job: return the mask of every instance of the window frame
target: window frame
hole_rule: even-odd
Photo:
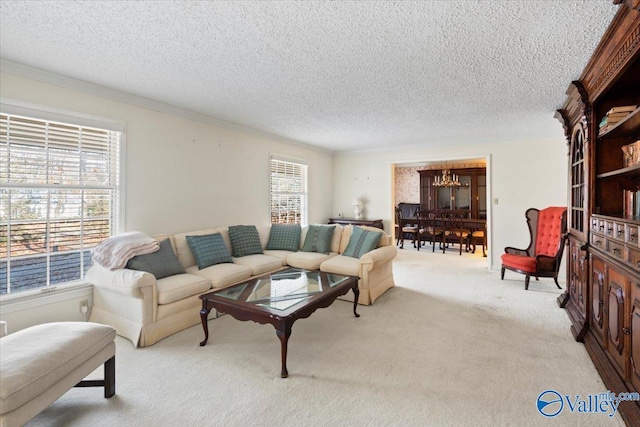
[[[308,226],[308,202],[309,198],[308,191],[308,164],[302,159],[272,154],[269,161],[269,224],[282,223],[292,223],[290,222],[273,222],[274,214],[272,207],[274,203],[274,196],[279,195],[288,195],[292,196],[299,195],[301,199],[300,202],[300,210],[299,214],[300,220],[299,224],[303,227]],[[295,191],[291,192],[283,191],[274,193],[273,188],[273,181],[274,175],[273,170],[274,162],[282,164],[290,164],[300,168],[302,172],[299,177],[303,180],[302,191],[298,192]]]
[[[94,128],[119,133],[119,143],[118,156],[114,159],[116,163],[118,179],[115,190],[117,199],[110,197],[111,203],[115,203],[117,207],[109,220],[111,224],[110,235],[119,234],[125,230],[126,194],[125,188],[126,176],[126,123],[73,111],[49,107],[0,97],[0,111],[6,115],[20,116],[35,120],[67,124],[73,126]],[[80,270],[80,279],[50,284],[50,265],[47,261],[47,285],[27,290],[10,291],[11,286],[7,283],[6,293],[0,295],[0,301],[4,301],[52,292],[58,289],[63,289],[86,284],[85,271]],[[54,184],[36,184],[18,185],[3,182],[2,187],[9,190],[13,188],[30,188],[50,191],[54,190]],[[62,189],[83,189],[83,181],[81,177],[77,185],[65,185],[57,188]],[[48,258],[57,253],[49,246],[41,255]],[[45,220],[48,228],[51,223],[51,218],[47,216]],[[1,259],[9,261],[9,254]],[[81,250],[80,257],[84,257]]]

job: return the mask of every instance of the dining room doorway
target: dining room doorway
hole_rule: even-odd
[[[421,210],[461,211],[465,217],[484,224],[484,240],[486,244],[483,251],[487,258],[487,263],[490,268],[491,235],[490,156],[486,155],[469,158],[456,158],[430,159],[415,161],[402,161],[392,162],[392,218],[396,218],[396,209],[399,205],[406,211],[403,215],[410,214],[407,207],[417,207]],[[479,248],[477,244],[481,239],[474,239],[476,244],[476,252]],[[405,245],[405,249],[414,249],[413,245]],[[399,232],[397,227],[393,227],[394,234]],[[446,248],[445,253],[450,250]]]

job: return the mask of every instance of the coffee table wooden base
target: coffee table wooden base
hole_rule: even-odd
[[[328,307],[340,296],[344,295],[351,289],[354,294],[353,312],[355,317],[360,317],[356,310],[359,296],[358,279],[354,278],[344,286],[338,287],[331,292],[325,294],[318,298],[312,299],[307,302],[300,303],[298,308],[282,316],[273,313],[273,311],[257,310],[245,304],[238,304],[234,301],[230,300],[213,299],[208,296],[213,294],[206,294],[201,296],[202,302],[202,308],[200,312],[201,320],[204,332],[204,339],[199,346],[205,346],[209,338],[208,323],[208,316],[211,310],[215,307],[219,312],[228,314],[240,321],[246,321],[250,320],[262,324],[272,324],[281,343],[281,378],[288,378],[288,372],[286,364],[287,358],[288,341],[291,334],[292,325],[297,319],[306,318],[318,309]]]

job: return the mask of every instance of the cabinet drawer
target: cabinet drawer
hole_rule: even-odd
[[[627,224],[615,221],[613,223],[613,232],[612,237],[617,240],[621,242],[624,242],[626,237],[625,232],[625,227]]]
[[[604,232],[606,237],[610,237],[610,238],[614,237],[614,222],[609,220],[606,220],[605,223],[605,227]]]
[[[631,224],[626,224],[626,241],[629,246],[634,247],[640,247],[640,241],[639,236],[640,230],[640,226],[635,225]]]
[[[596,247],[603,251],[606,250],[606,240],[603,236],[596,234],[591,234],[590,238],[591,242],[591,245]]]
[[[625,252],[625,248],[624,244],[620,243],[611,240],[607,240],[607,252],[615,258],[620,260],[622,261],[624,260]]]
[[[604,234],[605,232],[605,220],[600,218],[595,218],[594,221],[596,222],[594,231],[598,233]]]
[[[629,264],[629,266],[635,270],[640,271],[640,249],[633,248],[631,247],[627,247],[627,264]]]
[[[599,220],[596,218],[591,218],[591,231],[594,232],[599,232]]]

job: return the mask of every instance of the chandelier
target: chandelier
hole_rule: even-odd
[[[455,174],[451,174],[449,169],[443,169],[441,177],[437,175],[435,176],[435,180],[433,184],[434,186],[443,187],[460,187],[461,185],[459,180],[459,176]]]

